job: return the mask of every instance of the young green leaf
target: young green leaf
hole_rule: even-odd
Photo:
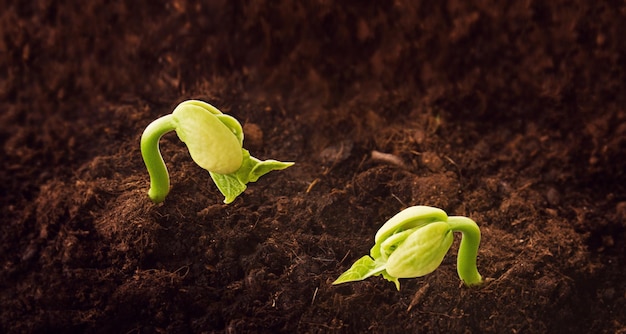
[[[291,166],[295,163],[291,162],[282,162],[269,159],[271,160],[260,161],[256,160],[256,164],[254,165],[249,173],[249,182],[256,182],[262,176],[272,171],[277,170],[282,170]]]
[[[247,189],[247,185],[243,182],[238,179],[236,174],[221,174],[210,172],[210,176],[222,194],[225,196],[224,203],[227,204],[231,203],[238,196],[242,193]]]
[[[385,269],[384,264],[381,266],[376,263],[371,257],[366,255],[361,258],[354,263],[351,268],[339,276],[332,284],[339,284],[347,282],[356,281],[362,280],[369,277],[381,274]]]
[[[271,160],[261,161],[251,156],[247,150],[242,149],[243,161],[241,166],[236,172],[228,174],[210,173],[213,180],[222,193],[225,197],[224,203],[230,203],[247,188],[246,184],[250,182],[255,182],[262,176],[274,170],[282,170],[294,164]]]

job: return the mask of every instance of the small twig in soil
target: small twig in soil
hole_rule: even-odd
[[[313,180],[309,185],[306,190],[307,195],[312,189],[320,180],[321,179],[317,178]]]
[[[314,292],[313,295],[311,303],[311,305],[313,305],[317,295],[319,289],[320,288],[316,287]]]
[[[398,166],[403,168],[407,168],[403,160],[399,157],[395,155],[381,152],[374,150],[371,152],[371,156],[372,160],[378,161]]]
[[[418,304],[427,291],[429,287],[429,283],[426,283],[416,292],[411,301],[410,304],[407,309],[407,312],[410,312],[413,307]]]

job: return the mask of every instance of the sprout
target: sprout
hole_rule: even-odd
[[[199,166],[207,170],[220,191],[225,197],[224,203],[230,203],[247,188],[246,183],[255,182],[262,176],[274,170],[282,170],[294,164],[290,162],[282,162],[274,160],[261,161],[253,157],[242,147],[244,135],[240,123],[234,118],[224,114],[210,104],[196,100],[189,100],[179,104],[171,114],[162,117],[152,122],[145,130],[141,139],[141,152],[150,176],[150,188],[147,194],[154,203],[162,203],[169,192],[170,183],[167,169],[159,150],[159,140],[166,132],[175,131],[180,139],[186,144],[192,158]]]
[[[371,276],[381,275],[386,279],[395,283],[397,289],[400,289],[399,278],[411,278],[424,276],[432,272],[439,267],[450,248],[453,241],[453,232],[461,232],[462,236],[457,259],[457,270],[459,277],[467,287],[482,284],[482,278],[477,269],[476,264],[477,253],[480,242],[480,231],[476,223],[467,217],[455,216],[449,216],[441,209],[425,206],[413,206],[402,211],[391,218],[376,233],[374,246],[370,251],[370,255],[366,255],[355,262],[350,269],[343,273],[333,284],[362,280]]]

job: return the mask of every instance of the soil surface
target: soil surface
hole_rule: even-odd
[[[9,333],[256,333],[626,333],[626,4],[622,1],[390,1],[367,5],[360,1],[226,1],[10,1],[0,1],[0,145],[0,332]],[[139,139],[146,125],[191,97],[204,100],[243,122],[246,135],[244,146],[257,158],[297,162],[293,167],[266,175],[228,206],[205,170],[195,165],[174,132],[163,137],[160,148],[170,171],[172,190],[163,204],[155,205],[147,198],[148,176],[139,151]],[[483,234],[477,265],[487,282],[479,288],[462,287],[455,269],[459,235],[440,268],[426,277],[401,280],[402,290],[380,277],[334,286],[330,284],[373,246],[375,232],[390,216],[411,205],[430,205],[476,220]]]

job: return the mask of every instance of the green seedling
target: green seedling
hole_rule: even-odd
[[[274,160],[261,161],[251,156],[249,152],[243,148],[244,135],[240,123],[234,118],[221,112],[210,104],[196,100],[188,100],[179,104],[172,113],[164,116],[152,122],[145,130],[141,138],[141,153],[150,176],[150,188],[148,194],[151,200],[155,203],[163,202],[170,190],[170,182],[167,169],[159,150],[159,140],[166,132],[175,131],[180,139],[186,144],[192,159],[201,167],[207,170],[220,191],[225,197],[224,203],[230,203],[247,188],[247,183],[256,181],[262,176],[274,170],[282,170],[294,164],[290,162],[282,162]]]
[[[453,232],[461,232],[462,236],[457,258],[457,270],[459,277],[467,287],[482,284],[482,278],[477,269],[476,262],[477,254],[480,241],[480,231],[476,223],[467,217],[457,216],[449,216],[442,210],[437,208],[425,206],[414,206],[401,211],[386,222],[376,233],[374,246],[370,251],[370,255],[364,256],[355,262],[351,268],[338,277],[334,284],[363,280],[371,276],[381,275],[386,279],[395,283],[397,289],[400,289],[399,278],[412,278],[424,276],[432,272],[439,267],[450,248],[453,241]]]

